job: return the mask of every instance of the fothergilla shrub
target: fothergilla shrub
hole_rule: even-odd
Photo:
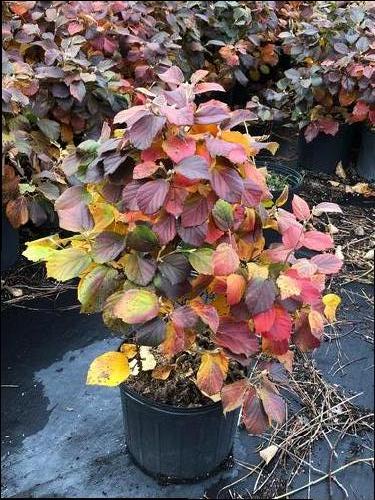
[[[62,240],[56,235],[29,243],[24,255],[33,261],[45,261],[49,277],[62,281],[79,277],[78,296],[83,313],[102,312],[105,324],[125,339],[119,352],[107,352],[93,361],[87,377],[87,383],[115,386],[134,376],[132,366],[144,346],[152,347],[156,359],[143,367],[162,383],[175,368],[174,359],[182,352],[199,357],[198,369],[188,374],[203,394],[215,400],[221,398],[224,413],[243,405],[243,422],[251,433],[262,433],[271,422],[282,423],[285,417],[285,403],[277,388],[293,365],[292,345],[305,352],[320,346],[325,322],[333,321],[340,298],[333,294],[324,294],[326,276],[339,271],[343,262],[332,253],[333,243],[330,235],[313,229],[314,219],[324,212],[340,212],[339,206],[331,203],[322,203],[312,208],[298,196],[294,196],[291,214],[281,208],[287,198],[287,189],[270,207],[266,171],[255,166],[255,156],[264,147],[275,153],[276,144],[260,142],[248,135],[231,129],[249,117],[247,110],[230,111],[227,105],[214,99],[196,106],[195,95],[212,89],[212,84],[203,82],[207,72],[198,70],[187,84],[176,66],[159,75],[169,89],[156,86],[152,92],[144,90],[145,103],[117,113],[113,123],[121,125],[110,137],[104,132],[100,140],[82,144],[66,161],[70,169],[79,172],[84,183],[68,188],[55,204],[61,227],[76,234]],[[283,241],[266,249],[263,230],[278,229]],[[245,368],[243,377],[233,382],[227,378],[230,364],[234,361]],[[313,258],[297,258],[296,253],[302,247],[317,251]],[[209,338],[205,348],[198,343],[198,335],[203,329]]]

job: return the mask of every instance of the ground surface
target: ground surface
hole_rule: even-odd
[[[103,326],[99,316],[79,316],[76,310],[57,312],[53,310],[53,303],[46,301],[31,305],[45,309],[41,311],[18,308],[10,308],[3,312],[2,325],[2,458],[3,462],[2,493],[3,497],[80,497],[181,498],[233,498],[236,494],[248,499],[254,485],[256,474],[220,491],[220,489],[238,480],[249,472],[237,462],[233,468],[198,484],[161,486],[138,470],[131,462],[124,443],[122,416],[118,389],[85,386],[85,376],[88,365],[98,354],[118,346],[118,342]],[[316,355],[317,364],[328,380],[344,386],[346,396],[361,393],[356,399],[360,405],[373,409],[373,352],[370,302],[359,295],[371,293],[371,286],[352,286],[343,294],[345,323],[340,331],[341,340],[328,340]],[[367,463],[358,463],[339,473],[339,480],[345,485],[351,498],[370,499],[372,494],[372,469]],[[333,469],[356,459],[372,456],[370,436],[346,436],[337,449],[338,459],[334,458]],[[239,430],[235,445],[235,459],[255,465],[260,461],[255,448],[262,441]],[[329,454],[326,441],[320,439],[314,447],[311,463],[326,472]],[[310,498],[328,498],[328,487],[326,481],[311,487]],[[297,487],[309,482],[309,473],[305,471],[300,473],[292,486]],[[60,306],[73,304],[74,298],[68,292],[60,301]],[[342,493],[334,483],[333,490],[335,498],[341,498]],[[310,482],[321,475],[310,471]],[[295,498],[308,498],[306,489]]]

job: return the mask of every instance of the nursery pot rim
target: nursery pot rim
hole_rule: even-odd
[[[286,165],[276,159],[264,159],[257,162],[257,166],[266,167],[269,172],[273,172],[279,174],[284,174],[288,177],[286,185],[293,189],[299,188],[302,184],[305,174],[295,168]],[[270,188],[271,193],[281,193],[281,190]]]
[[[132,399],[145,406],[151,407],[163,412],[167,413],[176,414],[174,413],[191,415],[194,414],[205,414],[208,412],[213,412],[217,410],[222,405],[221,400],[217,402],[213,402],[203,406],[189,408],[187,407],[180,407],[164,403],[159,402],[149,397],[144,396],[140,394],[126,384],[126,380],[120,384],[120,389],[126,393],[128,397]],[[118,349],[119,353],[124,342],[122,342]]]

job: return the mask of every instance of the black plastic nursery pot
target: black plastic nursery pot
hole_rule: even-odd
[[[369,181],[375,181],[375,131],[371,129],[364,125],[362,128],[361,140],[361,144],[357,164],[357,170],[360,175]]]
[[[213,403],[203,407],[191,408],[176,407],[157,402],[138,394],[123,383],[120,387],[127,447],[130,454],[135,463],[145,472],[158,479],[173,482],[186,482],[199,480],[219,471],[231,454],[239,418],[240,409],[228,413],[224,416],[221,402]]]
[[[16,261],[19,255],[19,231],[13,228],[9,222],[5,214],[2,212],[2,229],[1,252],[1,271],[4,271],[10,268]]]
[[[300,132],[298,142],[298,163],[300,168],[331,174],[335,173],[337,165],[341,160],[343,168],[348,167],[350,160],[351,152],[354,143],[357,130],[356,126],[345,124],[340,124],[338,132],[334,136],[320,132],[317,137],[310,142],[306,142],[303,128]]]

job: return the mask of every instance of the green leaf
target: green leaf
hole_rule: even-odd
[[[202,248],[188,254],[188,258],[191,265],[198,273],[208,275],[212,275],[213,273],[212,261],[213,255],[213,249],[207,248]]]
[[[69,248],[57,251],[52,254],[51,258],[49,258],[46,265],[47,269],[47,276],[55,279],[59,281],[66,281],[78,276],[91,264],[91,257],[83,250],[75,248]]]
[[[103,309],[106,299],[118,288],[120,280],[118,271],[107,266],[99,265],[95,267],[82,277],[78,286],[78,299],[82,305],[81,306],[81,313],[89,313],[101,311]]]
[[[127,244],[129,247],[139,251],[144,252],[152,251],[158,244],[158,239],[155,233],[147,226],[143,224],[139,224],[134,230],[128,234],[127,239]]]
[[[225,231],[229,230],[232,226],[234,221],[233,210],[232,205],[225,200],[219,199],[215,204],[212,210],[212,214],[214,218],[216,224],[220,230]]]

